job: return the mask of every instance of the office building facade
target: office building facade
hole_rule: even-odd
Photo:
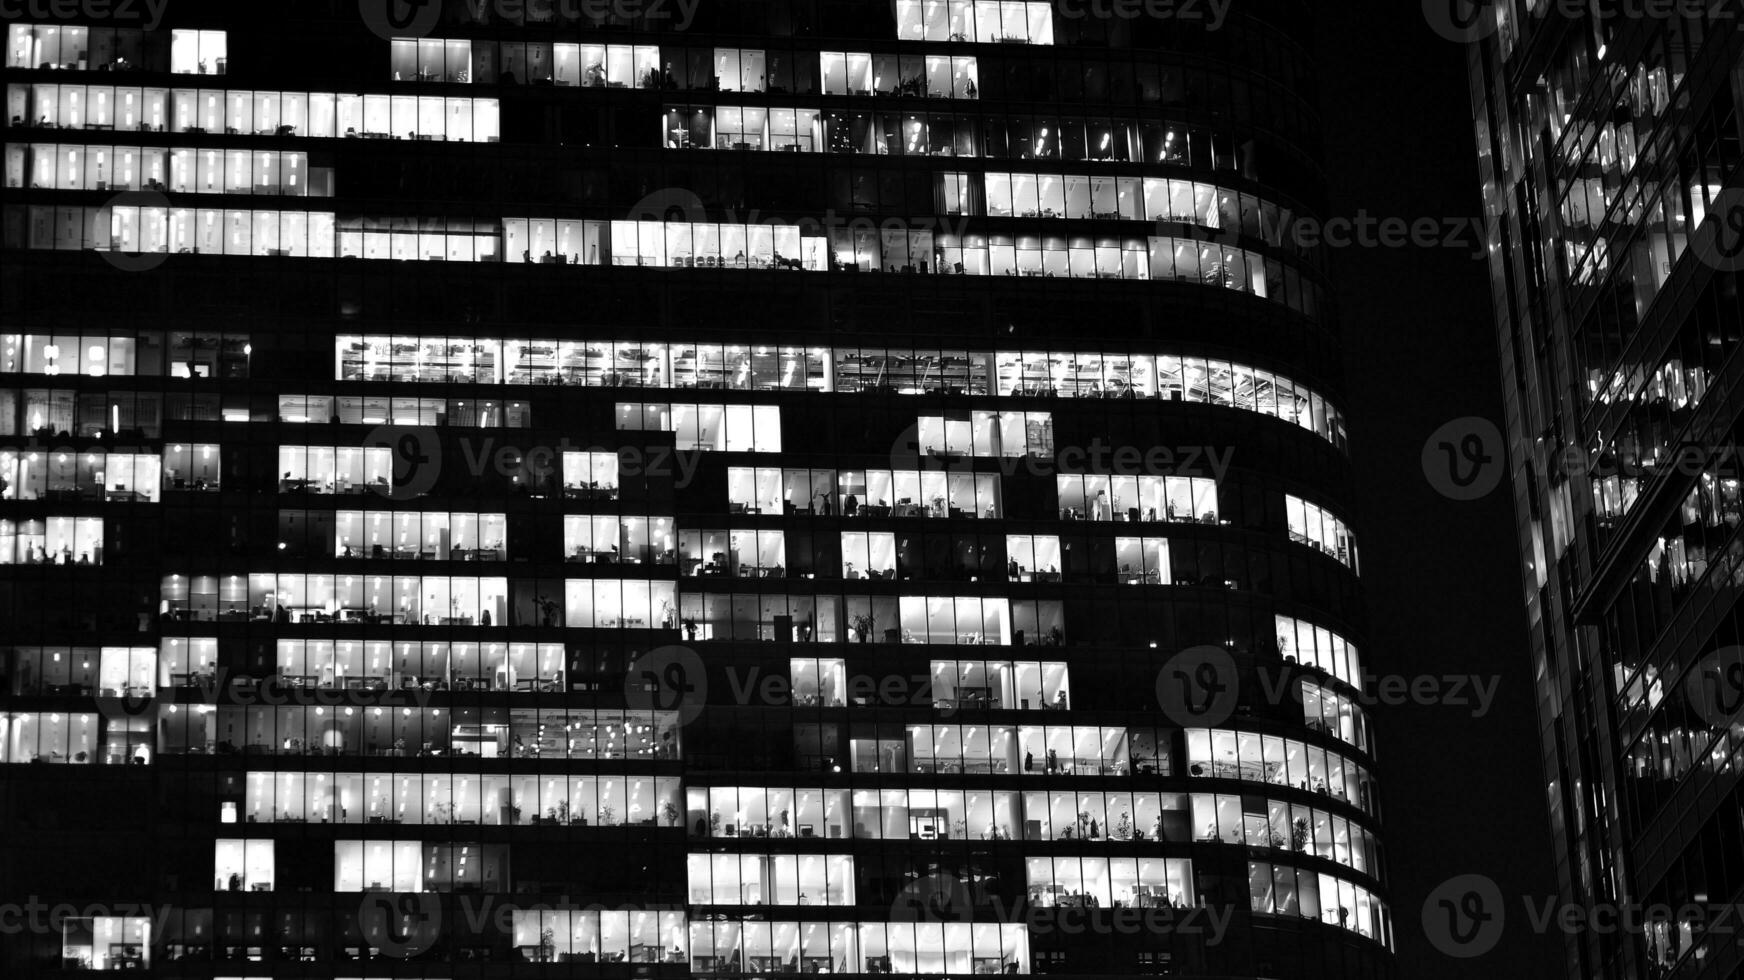
[[[1603,19],[1546,4],[1503,2],[1470,21],[1439,20],[1451,36],[1474,41],[1469,52],[1503,371],[1511,473],[1542,734],[1541,746],[1562,900],[1588,914],[1631,916],[1625,929],[1568,929],[1563,934],[1569,977],[1721,977],[1738,975],[1740,947],[1710,916],[1744,887],[1736,761],[1739,472],[1735,458],[1739,412],[1733,381],[1739,328],[1737,255],[1740,34],[1733,10],[1703,5],[1659,11],[1617,9]]]
[[[40,18],[6,23],[0,430],[1,799],[11,828],[0,854],[8,892],[48,906],[0,941],[7,976],[118,969],[197,977],[758,976],[782,973],[1391,977],[1372,727],[1360,695],[1363,618],[1336,334],[1322,254],[1288,230],[1323,207],[1304,4],[1257,4],[1218,22],[1003,0],[687,4],[171,5],[157,24]]]

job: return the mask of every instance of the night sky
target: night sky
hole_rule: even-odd
[[[1477,232],[1466,231],[1458,248],[1340,249],[1332,260],[1346,349],[1347,397],[1361,510],[1358,525],[1371,627],[1363,660],[1370,673],[1477,674],[1499,678],[1495,704],[1483,719],[1457,706],[1377,709],[1383,824],[1401,976],[1411,980],[1561,975],[1561,938],[1529,933],[1519,896],[1550,897],[1555,887],[1520,571],[1516,557],[1513,505],[1506,484],[1479,501],[1458,502],[1439,495],[1422,475],[1421,448],[1437,427],[1462,416],[1483,416],[1502,424],[1501,384],[1486,268],[1471,255]],[[1481,214],[1465,53],[1428,30],[1418,2],[1317,4],[1326,154],[1332,214],[1467,219]],[[1425,895],[1443,880],[1470,872],[1494,878],[1510,904],[1502,943],[1487,956],[1464,961],[1447,958],[1426,943],[1420,922]]]

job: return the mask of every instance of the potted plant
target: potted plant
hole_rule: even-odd
[[[1291,849],[1299,852],[1305,851],[1309,837],[1309,823],[1307,818],[1299,818],[1292,824],[1290,845]]]
[[[570,807],[567,800],[559,800],[555,808],[555,814],[556,822],[560,824],[567,824],[569,821],[570,811]]]
[[[616,809],[608,804],[601,807],[601,826],[615,826],[616,818]]]
[[[538,957],[540,962],[551,962],[555,956],[554,929],[546,928],[541,931],[538,949]]]
[[[686,617],[683,621],[683,627],[685,631],[688,642],[696,643],[696,638],[699,627],[697,621],[693,618]]]
[[[680,813],[679,809],[673,801],[668,800],[662,804],[662,814],[668,821],[669,826],[676,826]]]
[[[875,622],[872,616],[868,614],[856,614],[851,621],[853,628],[861,643],[869,643]]]

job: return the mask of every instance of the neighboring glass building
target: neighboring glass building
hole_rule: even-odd
[[[1740,573],[1739,395],[1740,289],[1739,231],[1744,37],[1732,5],[1639,5],[1610,17],[1567,16],[1572,5],[1504,0],[1448,33],[1477,39],[1470,58],[1503,370],[1512,473],[1543,738],[1541,747],[1563,899],[1590,910],[1677,910],[1641,928],[1584,930],[1566,935],[1568,977],[1736,977],[1744,950],[1730,925],[1712,932],[1683,910],[1738,901],[1744,885],[1744,802],[1739,795]]]
[[[974,0],[807,0],[605,8],[453,2],[372,18],[347,1],[273,8],[176,0],[161,23],[5,23],[4,254],[0,277],[0,881],[49,910],[0,936],[3,975],[118,969],[191,977],[760,976],[782,973],[1391,978],[1394,974],[1371,726],[1361,695],[1365,628],[1336,332],[1323,256],[1288,229],[1324,209],[1306,3],[1246,3],[1225,22],[1087,15],[1068,4]],[[1164,667],[1197,647],[1219,683]]]

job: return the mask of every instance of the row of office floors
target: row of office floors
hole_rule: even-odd
[[[1294,234],[1319,185],[1294,10],[1253,7],[1223,30],[1080,24],[1038,2],[901,2],[772,13],[767,48],[701,29],[678,39],[641,24],[609,45],[449,7],[438,37],[368,38],[357,20],[279,19],[286,45],[351,51],[315,73],[217,12],[151,32],[22,23],[6,30],[1,213],[12,319],[0,334],[0,696],[0,865],[24,927],[0,920],[0,974],[122,970],[192,978],[757,977],[786,973],[1387,978],[1393,943],[1362,657],[1361,569],[1321,250]],[[760,219],[733,202],[859,222]]]
[[[1269,474],[1241,449],[1284,439],[1331,471],[1342,465],[1330,425],[1280,417],[1278,395],[1257,396],[1250,371],[1245,396],[1124,400],[786,388],[707,391],[719,403],[617,402],[612,391],[469,386],[466,400],[518,406],[520,428],[445,411],[422,426],[337,422],[332,381],[300,381],[311,394],[253,394],[268,416],[165,423],[150,439],[85,433],[53,404],[5,449],[4,538],[16,564],[1,571],[15,642],[5,650],[0,758],[11,766],[7,811],[24,828],[5,858],[25,893],[91,910],[11,945],[14,969],[150,969],[162,975],[460,976],[467,969],[639,974],[1177,972],[1209,975],[1380,976],[1390,943],[1369,722],[1359,696],[1357,546],[1332,492]],[[1228,469],[1059,471],[1065,445],[1163,443],[1106,423],[1119,414],[1218,429],[1235,450]],[[1198,727],[1158,710],[1169,656],[1208,643],[1241,665],[1241,707]],[[347,382],[354,339],[338,339],[335,380],[385,412],[432,389],[414,382]],[[134,840],[126,868],[33,843],[39,834],[113,854],[115,838]],[[41,379],[92,391],[167,384],[152,378]],[[138,799],[137,817],[83,813],[77,800]],[[1211,375],[1178,358],[1168,370],[1204,393]],[[852,443],[819,432],[853,418]]]

